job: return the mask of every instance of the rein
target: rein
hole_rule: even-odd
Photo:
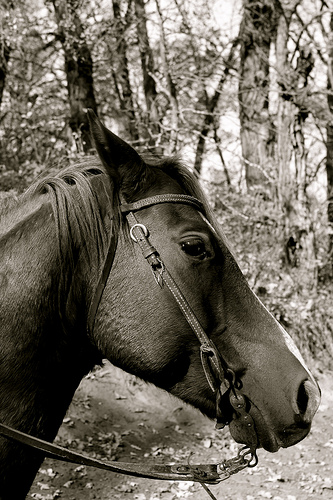
[[[204,484],[216,484],[247,467],[254,467],[258,462],[256,452],[258,440],[253,419],[249,413],[249,403],[241,392],[242,384],[237,378],[233,370],[229,368],[218,350],[201,325],[194,312],[164,264],[158,252],[149,242],[149,231],[146,226],[138,222],[133,212],[162,203],[173,203],[189,205],[205,215],[204,207],[200,201],[188,195],[178,194],[155,195],[129,204],[123,203],[120,208],[128,221],[130,238],[140,247],[143,256],[150,267],[156,282],[161,288],[167,288],[199,341],[201,362],[208,384],[216,399],[216,428],[222,428],[226,425],[233,425],[242,436],[246,444],[235,457],[217,464],[191,465],[146,465],[130,463],[104,462],[84,456],[22,432],[0,423],[0,434],[6,437],[43,452],[47,457],[59,460],[93,467],[113,472],[145,478],[184,481],[195,481],[201,483],[211,498],[215,498]],[[89,311],[87,322],[88,333],[92,333],[99,304],[111,270],[117,246],[117,238],[111,230],[111,238],[100,278],[96,287]],[[229,405],[228,415],[223,414],[222,407]]]

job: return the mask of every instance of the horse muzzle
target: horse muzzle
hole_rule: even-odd
[[[306,437],[310,431],[312,420],[320,404],[320,391],[318,386],[314,380],[305,380],[300,385],[296,396],[292,405],[292,412],[288,411],[289,421],[281,417],[285,413],[283,408],[278,411],[276,415],[269,415],[266,408],[261,408],[248,398],[243,396],[246,401],[247,413],[252,421],[250,422],[240,413],[236,409],[233,413],[229,425],[231,435],[236,442],[242,443],[252,448],[255,434],[257,438],[257,448],[261,447],[270,452],[276,452],[281,447],[286,448],[297,443]]]

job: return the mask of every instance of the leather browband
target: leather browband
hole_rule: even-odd
[[[182,194],[164,194],[160,195],[156,195],[148,198],[142,199],[136,202],[130,203],[122,203],[120,208],[122,213],[134,212],[157,204],[166,203],[186,204],[192,206],[201,212],[205,213],[204,205],[197,199],[191,196]]]

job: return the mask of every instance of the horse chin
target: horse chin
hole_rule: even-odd
[[[264,417],[258,408],[252,404],[251,407],[250,413],[255,423],[256,432],[258,437],[259,445],[258,447],[262,447],[264,449],[269,452],[276,452],[282,447],[282,443],[274,431],[266,421]]]
[[[269,452],[277,452],[280,448],[282,446],[274,433],[266,429],[265,428],[265,432],[260,431],[259,433],[257,430],[258,442],[257,448],[262,448]],[[233,439],[238,443],[251,447],[249,442],[244,438],[244,434],[237,429],[230,428],[230,433]]]
[[[255,424],[255,429],[258,441],[257,448],[262,448],[269,452],[276,452],[281,448],[286,448],[296,444],[307,436],[310,430],[310,424],[298,425],[296,423],[288,428],[277,431],[274,427],[255,405],[251,404],[251,408],[249,412]],[[247,437],[246,427],[234,425],[231,421],[230,428],[230,432],[234,440],[247,446],[252,447]]]
[[[262,448],[269,452],[276,452],[284,445],[274,431],[269,427],[260,411],[253,404],[251,406],[250,414],[255,424],[255,428],[257,439],[257,443],[256,448]],[[229,425],[231,437],[237,442],[245,445],[251,448],[254,444],[250,442],[252,437],[245,425],[237,425],[237,420],[233,421]]]

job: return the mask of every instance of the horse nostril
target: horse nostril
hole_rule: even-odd
[[[298,391],[297,398],[297,406],[299,410],[301,416],[305,415],[308,405],[309,400],[309,396],[307,392],[305,387],[305,383],[303,382],[300,386]]]
[[[304,380],[306,381],[302,382],[299,388],[297,396],[297,406],[299,414],[302,419],[306,423],[310,423],[312,420],[319,406],[320,402],[320,392],[318,386],[314,382],[309,380]]]

